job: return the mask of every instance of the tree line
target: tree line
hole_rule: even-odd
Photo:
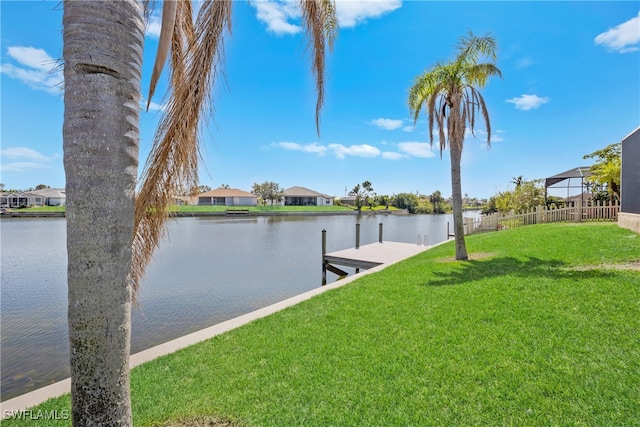
[[[528,180],[521,176],[512,178],[511,184],[514,184],[514,189],[500,192],[490,198],[487,204],[482,208],[481,213],[489,214],[498,212],[504,214],[515,212],[526,212],[539,206],[556,207],[561,207],[565,206],[565,200],[561,197],[546,195],[545,186],[545,178]],[[605,203],[620,201],[621,161],[621,143],[614,143],[592,153],[583,156],[584,159],[594,158],[594,164],[590,167],[591,176],[586,177],[586,187],[591,193],[590,197],[593,201]]]

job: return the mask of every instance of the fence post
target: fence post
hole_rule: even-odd
[[[539,204],[536,208],[536,224],[540,224],[543,223],[543,220],[544,206],[540,205]]]

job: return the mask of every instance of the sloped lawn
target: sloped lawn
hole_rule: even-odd
[[[134,425],[217,425],[215,420],[245,426],[516,426],[585,425],[640,426],[640,236],[611,224],[551,224],[467,237],[471,261],[455,262],[452,242],[236,330],[136,368],[132,375]],[[41,409],[68,409],[69,396],[47,402]]]

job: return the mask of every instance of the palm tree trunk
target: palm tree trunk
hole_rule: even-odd
[[[450,141],[451,172],[452,186],[452,201],[456,256],[456,260],[467,260],[468,258],[464,234],[464,229],[462,207],[461,174],[461,165],[462,141]]]
[[[144,33],[142,4],[135,0],[97,1],[89,0],[69,1],[64,2],[63,30],[63,50],[65,82],[63,140],[67,204],[68,300],[72,407],[73,426],[98,425],[131,425],[129,370],[131,302],[131,251],[134,221],[134,199],[138,162],[140,81]]]

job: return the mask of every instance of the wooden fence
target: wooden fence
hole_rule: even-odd
[[[465,234],[470,234],[514,228],[526,225],[556,222],[606,221],[617,221],[618,214],[620,209],[619,203],[606,204],[602,203],[596,203],[590,205],[560,208],[547,208],[540,206],[525,213],[504,215],[498,213],[477,218],[465,218]]]

